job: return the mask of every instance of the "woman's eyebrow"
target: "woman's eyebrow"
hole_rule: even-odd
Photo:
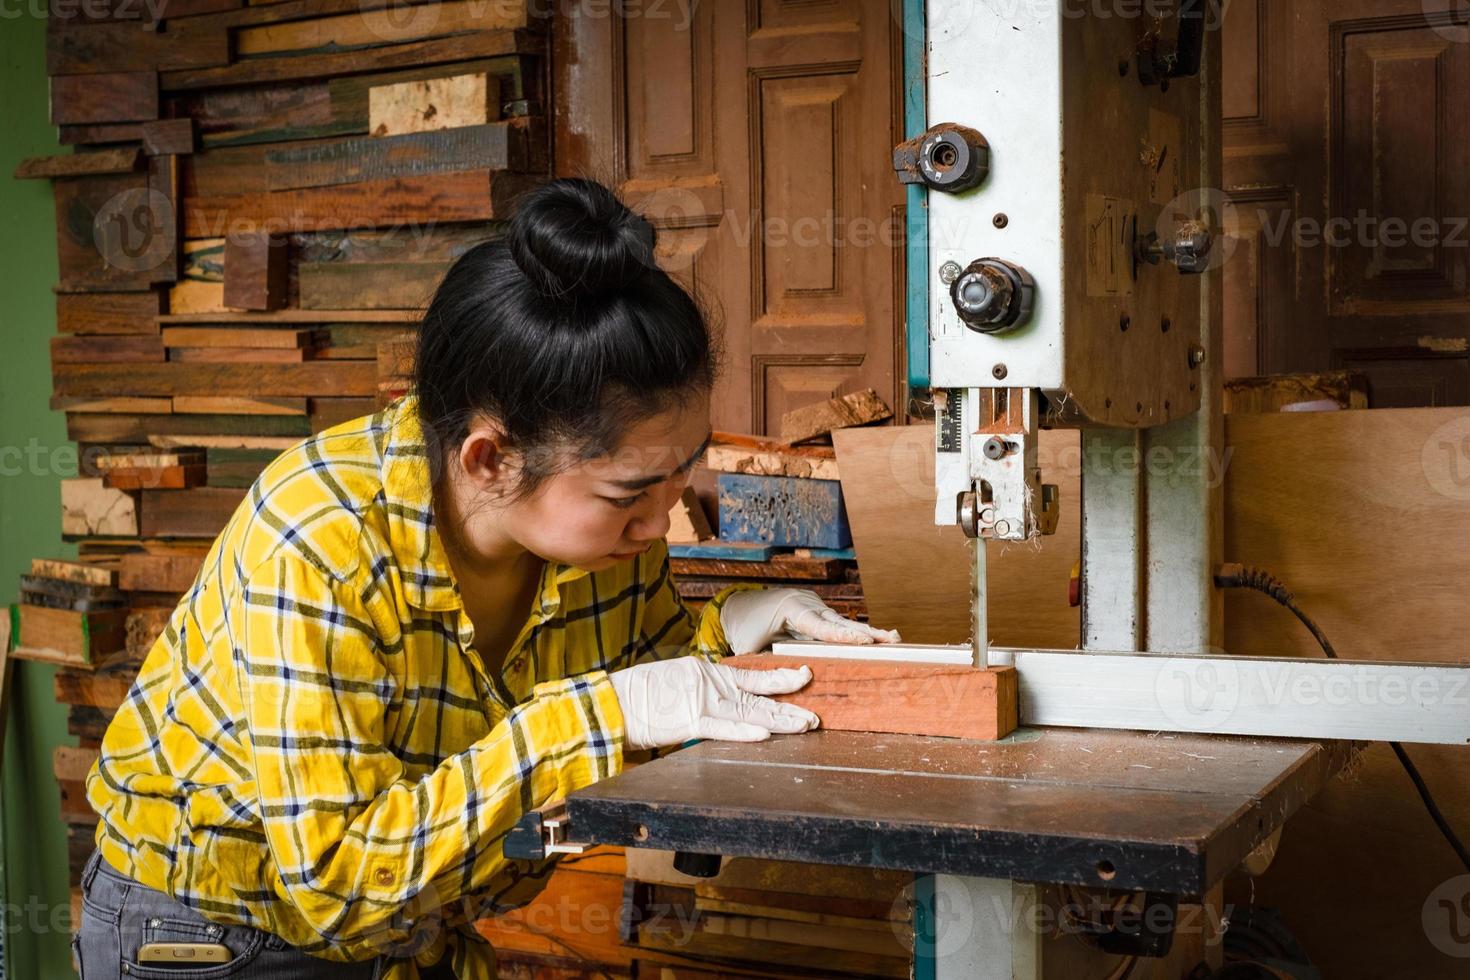
[[[694,466],[704,454],[712,442],[713,433],[711,430],[691,456],[669,473],[625,480],[613,480],[609,482],[613,485],[623,489],[634,490],[642,489],[662,482],[674,475],[686,472]]]

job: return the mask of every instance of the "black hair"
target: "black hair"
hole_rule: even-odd
[[[587,179],[558,179],[521,196],[504,237],[476,245],[454,262],[435,292],[419,330],[413,387],[435,487],[478,413],[494,418],[520,455],[540,462],[523,467],[514,494],[527,494],[554,471],[554,460],[588,458],[613,449],[630,426],[712,387],[718,360],[706,317],[695,299],[654,262],[655,231],[650,223],[627,208],[608,187]]]

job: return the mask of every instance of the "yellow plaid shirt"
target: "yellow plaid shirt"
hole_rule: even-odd
[[[101,816],[96,843],[111,866],[218,921],[262,928],[319,957],[342,961],[394,954],[390,977],[406,978],[450,949],[457,975],[466,980],[494,977],[494,956],[469,923],[530,900],[552,869],[504,860],[501,840],[523,812],[621,771],[624,721],[606,672],[652,658],[728,652],[717,613],[729,589],[696,617],[678,600],[663,541],[638,558],[596,573],[548,562],[536,601],[498,676],[489,675],[473,648],[474,634],[433,519],[424,442],[409,395],[379,413],[336,426],[290,449],[268,466],[216,541],[109,728],[87,784],[88,800]]]

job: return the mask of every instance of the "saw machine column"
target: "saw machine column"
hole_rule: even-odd
[[[894,154],[900,181],[924,187],[927,267],[927,323],[910,326],[909,342],[928,345],[928,377],[910,377],[910,385],[932,389],[936,420],[936,524],[959,524],[974,541],[973,652],[975,667],[987,668],[985,542],[1023,542],[1055,531],[1060,502],[1036,443],[1041,426],[1083,427],[1083,638],[1088,649],[1202,651],[1219,635],[1218,606],[1208,577],[1218,552],[1219,496],[1203,483],[1206,467],[1160,476],[1149,472],[1161,452],[1200,461],[1219,443],[1215,322],[1219,311],[1218,276],[1201,276],[1209,267],[1212,237],[1203,187],[1218,186],[1219,47],[1204,36],[1218,11],[1204,0],[1182,0],[1167,19],[1054,4],[981,4],[968,0],[926,0],[922,71],[926,117]],[[934,944],[916,966],[916,976],[1041,977],[1038,950],[978,918],[961,949]],[[920,895],[987,894],[1017,911],[1039,900],[1030,884],[937,875]]]

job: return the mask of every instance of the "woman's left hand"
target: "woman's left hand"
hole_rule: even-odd
[[[762,589],[736,592],[727,599],[721,610],[721,622],[731,651],[737,654],[764,651],[772,640],[786,632],[824,642],[854,644],[893,643],[901,641],[897,631],[877,629],[844,617],[830,608],[812,591],[797,589]]]

